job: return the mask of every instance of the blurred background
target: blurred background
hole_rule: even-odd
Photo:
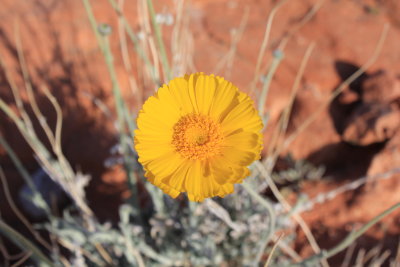
[[[44,120],[59,143],[75,182],[81,183],[87,206],[96,223],[118,225],[121,215],[119,208],[135,195],[137,208],[147,210],[154,196],[149,193],[144,179],[134,183],[136,191],[132,191],[125,166],[130,164],[120,145],[120,132],[130,133],[129,122],[123,131],[117,120],[118,99],[122,100],[132,123],[144,100],[171,78],[194,72],[213,73],[231,81],[254,99],[266,123],[262,163],[289,204],[300,208],[298,212],[308,226],[320,248],[328,249],[336,245],[351,232],[400,200],[400,2],[396,0],[323,0],[286,1],[264,0],[158,0],[149,5],[149,1],[98,0],[89,2],[78,0],[2,0],[0,15],[0,98],[4,103],[0,117],[0,164],[3,175],[0,197],[0,218],[34,243],[35,238],[16,214],[3,188],[7,187],[14,203],[31,224],[42,223],[49,217],[22,196],[33,195],[10,153],[11,149],[51,209],[53,216],[63,217],[63,210],[78,202],[66,192],[69,187],[64,184],[60,188],[52,174],[63,170],[45,171],[40,154],[5,110],[5,105],[20,118],[31,117],[31,129],[53,157],[63,163],[43,125]],[[333,266],[399,266],[400,214],[398,210],[384,218],[344,251],[328,261]],[[279,233],[295,234],[288,244],[302,259],[316,253],[299,225],[281,226]],[[8,254],[18,255],[19,250],[0,234],[4,264],[15,263],[19,258],[7,258]],[[188,266],[250,266],[240,261],[219,260],[211,263],[192,261]],[[253,187],[273,205],[280,202],[272,190],[260,182]],[[125,266],[119,261],[111,261],[103,266]],[[134,173],[140,173],[140,166],[132,162]],[[92,13],[97,23],[94,27],[90,22]],[[69,255],[68,249],[62,248],[60,254]],[[265,264],[267,249],[260,263]],[[14,97],[18,91],[20,103]],[[152,214],[142,214],[144,220]],[[122,98],[115,94],[116,87]],[[40,234],[47,236],[43,228]],[[27,107],[21,112],[21,105]]]

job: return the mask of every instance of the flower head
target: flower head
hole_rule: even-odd
[[[145,175],[151,183],[159,187],[167,194],[174,198],[182,192],[186,192],[190,201],[201,201],[205,198],[216,196],[222,197],[233,192],[235,183],[240,183],[250,173],[247,167],[255,160],[259,159],[262,147],[262,122],[250,98],[231,83],[218,76],[197,73],[173,79],[168,85],[164,85],[152,96],[145,102],[137,118],[137,124],[138,128],[135,132],[135,147],[139,156],[139,161],[144,167]]]

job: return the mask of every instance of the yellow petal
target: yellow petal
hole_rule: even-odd
[[[187,176],[185,183],[186,190],[188,194],[192,195],[191,197],[197,198],[203,196],[202,179],[203,177],[201,167],[201,163],[198,161],[194,160],[191,165],[188,171]]]
[[[195,87],[195,93],[198,110],[199,114],[209,114],[209,112],[213,97],[214,97],[217,85],[217,81],[215,77],[213,76],[204,75],[200,75],[197,79]]]
[[[148,162],[145,166],[146,169],[151,170],[151,172],[155,177],[155,181],[160,180],[164,178],[173,174],[179,167],[183,162],[184,161],[177,153],[173,152],[169,152],[155,159]]]
[[[179,103],[179,107],[181,115],[192,113],[194,112],[194,109],[193,104],[191,98],[189,95],[189,91],[188,82],[183,78],[177,78],[170,81],[169,86],[169,90],[173,98]]]
[[[172,188],[180,192],[184,192],[185,188],[185,182],[187,178],[187,174],[189,169],[191,165],[190,161],[186,160],[178,168],[172,175],[163,180],[164,183],[167,184]]]
[[[228,184],[221,185],[220,190],[218,194],[219,197],[224,197],[228,194],[230,194],[234,191],[234,187],[233,184],[227,183]]]
[[[229,112],[224,119],[221,124],[225,135],[228,135],[235,131],[239,129],[243,129],[244,131],[251,132],[260,132],[263,126],[261,119],[253,105],[254,105],[252,101],[247,97],[246,100],[237,105],[232,109]]]
[[[217,121],[221,121],[226,115],[233,107],[238,104],[237,95],[238,97],[238,89],[231,83],[225,80],[220,80],[216,90],[213,102],[211,104],[210,110],[209,112],[210,116],[214,117]]]
[[[245,132],[241,131],[236,133],[235,133],[225,137],[225,146],[230,147],[235,147],[241,150],[248,151],[253,151],[254,149],[258,149],[259,145],[259,136],[261,135],[253,132]]]
[[[259,151],[253,151],[255,152],[241,150],[234,147],[226,147],[222,149],[222,151],[223,157],[235,165],[246,166],[250,165],[253,161],[259,157]]]

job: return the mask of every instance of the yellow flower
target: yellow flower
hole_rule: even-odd
[[[206,198],[217,196],[223,197],[233,192],[235,183],[241,183],[243,179],[249,175],[248,165],[259,159],[262,147],[262,122],[249,96],[241,92],[231,83],[218,76],[197,73],[174,79],[168,85],[164,85],[152,96],[145,102],[137,118],[137,124],[138,128],[135,132],[135,147],[145,171],[145,175],[149,181],[160,188],[167,194],[174,198],[182,192],[186,192],[190,201],[202,201]]]

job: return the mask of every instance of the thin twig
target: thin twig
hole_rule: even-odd
[[[334,99],[350,84],[358,78],[376,61],[382,49],[384,43],[388,34],[389,28],[389,24],[384,24],[383,30],[371,57],[362,67],[355,72],[348,78],[336,89],[334,91],[326,101],[315,111],[297,128],[295,132],[286,139],[281,149],[286,149],[296,138],[296,137],[310,125],[331,102]]]
[[[162,64],[163,66],[164,77],[167,82],[171,79],[170,74],[171,76],[170,69],[167,54],[165,49],[164,42],[162,37],[161,26],[157,23],[156,18],[156,14],[154,9],[152,0],[147,0],[147,3],[151,20],[154,30],[159,50]]]
[[[396,174],[400,174],[400,166],[389,170],[385,172],[370,176],[366,175],[351,182],[334,189],[325,193],[321,193],[301,206],[303,207],[297,210],[296,209],[296,213],[301,213],[312,209],[315,205],[320,204],[333,199],[340,194],[350,191],[355,190],[368,182],[376,181],[392,177]]]
[[[143,48],[147,47],[147,43],[153,60],[155,75],[158,78],[158,82],[153,82],[152,85],[157,85],[155,89],[157,89],[161,83],[161,76],[159,72],[160,67],[160,63],[159,54],[157,50],[150,21],[148,7],[146,0],[137,0],[138,10],[138,14],[137,12],[138,18],[141,26],[140,28],[145,31],[142,39],[141,37],[141,45]]]
[[[277,12],[282,5],[288,1],[286,0],[281,0],[274,6],[269,14],[267,22],[263,40],[261,46],[257,59],[257,61],[255,69],[254,76],[251,87],[250,94],[255,90],[257,82],[259,78],[259,74],[262,61],[263,58],[266,50],[270,35],[270,32],[272,27],[272,23],[275,16]]]
[[[291,206],[284,198],[277,187],[267,171],[266,172],[265,168],[261,162],[257,161],[256,166],[264,177],[274,195],[287,211],[293,210]],[[305,222],[299,214],[291,214],[291,215],[299,225],[303,231],[307,238],[313,250],[318,254],[321,250],[314,237],[311,231]],[[329,266],[327,262],[323,259],[324,260],[320,263],[324,266]]]
[[[272,154],[271,157],[275,160],[280,155],[281,150],[277,143],[282,135],[283,136],[286,132],[290,116],[292,109],[299,87],[302,78],[304,74],[305,68],[308,62],[315,45],[314,41],[308,47],[304,55],[294,81],[292,88],[290,97],[289,102],[284,111],[280,121],[277,128],[276,133],[272,138],[270,144],[270,152],[267,154]]]
[[[32,258],[39,263],[43,263],[49,265],[47,266],[51,267],[55,266],[36,246],[23,236],[7,224],[0,218],[0,232],[2,233],[23,250],[26,251],[30,251],[32,254]]]
[[[24,256],[22,258],[12,265],[9,267],[17,267],[23,264],[26,260],[30,258],[32,254],[29,250],[28,252],[26,252]]]
[[[326,249],[320,253],[309,258],[298,264],[293,266],[308,266],[313,263],[322,259],[326,259],[331,257],[335,255],[345,249],[349,246],[358,238],[362,235],[374,225],[385,217],[393,212],[400,207],[400,202],[395,204],[372,219],[360,228],[360,229],[349,234],[344,240],[334,247],[326,251]]]
[[[31,233],[40,244],[44,246],[47,250],[51,251],[51,247],[49,243],[43,239],[37,231],[35,231],[31,224],[19,210],[15,204],[11,196],[9,189],[8,183],[3,171],[3,169],[0,165],[0,180],[2,184],[4,193],[7,200],[12,210],[20,220]]]
[[[271,250],[271,251],[268,256],[267,260],[264,266],[264,267],[268,267],[272,260],[273,255],[280,241],[283,237],[283,234],[281,234],[278,238]]]

